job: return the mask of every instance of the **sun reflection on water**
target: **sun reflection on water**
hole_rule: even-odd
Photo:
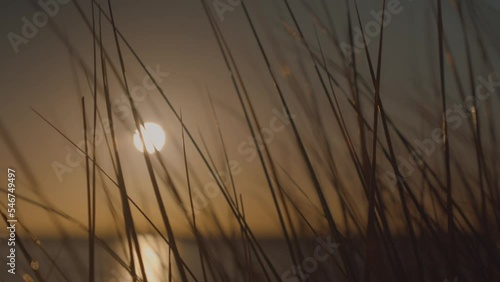
[[[144,266],[148,281],[153,282],[159,282],[168,281],[169,265],[169,251],[168,247],[162,239],[156,236],[150,235],[139,235],[138,238],[142,257],[144,262]],[[120,271],[111,271],[112,278],[108,282],[132,282],[134,281],[129,272],[121,267]],[[136,270],[141,278],[142,277],[137,257],[136,256],[135,262]]]

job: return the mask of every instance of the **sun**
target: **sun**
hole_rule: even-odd
[[[161,126],[155,123],[147,122],[141,127],[141,131],[144,139],[144,144],[146,148],[147,152],[151,154],[155,152],[155,147],[158,151],[162,149],[165,143],[165,135],[164,131]],[[133,137],[133,141],[136,148],[141,152],[143,152],[143,145],[138,131],[137,129]]]

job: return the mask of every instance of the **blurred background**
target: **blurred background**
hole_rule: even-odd
[[[27,0],[2,2],[0,12],[1,99],[0,110],[0,196],[0,211],[8,220],[8,168],[15,169],[17,274],[8,274],[8,230],[0,234],[2,281],[443,281],[499,281],[499,218],[498,107],[499,3],[490,0],[424,1],[400,0],[374,1],[281,0],[277,1],[138,1]]]

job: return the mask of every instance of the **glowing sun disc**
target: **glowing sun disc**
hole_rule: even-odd
[[[144,144],[148,153],[154,153],[156,147],[158,151],[162,149],[165,143],[165,134],[162,128],[157,124],[149,122],[143,124],[145,125],[141,127],[141,132],[143,136],[144,140]],[[143,144],[137,129],[133,137],[134,144],[137,149],[141,152],[143,152]]]

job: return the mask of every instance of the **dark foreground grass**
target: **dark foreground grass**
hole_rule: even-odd
[[[289,117],[300,111],[307,115],[300,122],[290,119],[289,146],[294,149],[296,166],[303,167],[308,179],[299,181],[278,161],[279,157],[264,140],[262,122],[255,100],[227,39],[208,2],[200,0],[224,64],[231,77],[231,87],[238,100],[238,109],[254,143],[260,146],[257,155],[265,186],[256,188],[270,199],[269,216],[277,220],[281,232],[276,244],[258,237],[247,219],[244,202],[246,196],[229,174],[229,182],[218,175],[219,168],[214,159],[222,155],[224,169],[230,168],[229,151],[210,92],[207,111],[212,115],[220,147],[211,153],[203,138],[195,138],[195,130],[184,122],[180,110],[174,105],[123,34],[113,15],[114,1],[92,1],[88,10],[78,2],[73,2],[93,36],[93,67],[89,68],[77,53],[70,52],[89,79],[90,92],[86,100],[82,97],[82,121],[86,143],[81,149],[38,111],[33,110],[48,126],[86,156],[87,222],[82,223],[53,205],[41,195],[35,200],[19,195],[18,199],[50,213],[64,242],[70,240],[58,220],[67,220],[87,233],[86,251],[79,251],[65,242],[64,247],[69,259],[80,271],[76,276],[52,254],[20,220],[21,229],[31,236],[30,249],[22,243],[30,238],[19,239],[22,254],[31,267],[23,271],[25,281],[103,281],[102,256],[110,258],[125,275],[113,279],[120,281],[347,281],[500,281],[499,231],[500,227],[497,136],[499,128],[492,110],[498,103],[496,91],[487,103],[477,98],[475,79],[478,73],[492,73],[496,70],[489,62],[488,44],[477,31],[481,26],[472,1],[452,1],[454,5],[444,6],[441,0],[431,3],[437,44],[422,52],[431,52],[436,59],[435,93],[439,96],[439,105],[432,106],[438,119],[423,116],[418,122],[441,130],[442,139],[435,154],[442,160],[434,163],[417,153],[413,135],[398,127],[385,106],[388,98],[384,93],[385,55],[392,50],[384,41],[384,26],[381,26],[375,50],[363,48],[359,54],[343,52],[342,42],[353,44],[354,26],[364,27],[363,18],[356,0],[339,4],[347,13],[346,31],[339,31],[329,16],[325,20],[307,3],[278,1],[286,13],[285,27],[297,45],[297,55],[304,67],[283,78],[279,74],[264,32],[259,29],[250,4],[240,3],[249,36],[255,41],[263,71],[274,87],[269,94]],[[115,129],[117,121],[112,108],[113,93],[108,80],[115,79],[126,94],[132,110],[133,123],[142,140],[143,119],[130,94],[125,53],[130,54],[156,86],[164,102],[160,108],[173,114],[181,128],[184,185],[175,182],[161,152],[150,154],[145,149],[143,156],[148,175],[144,185],[157,201],[153,207],[161,214],[160,226],[130,197]],[[221,217],[210,203],[203,211],[213,231],[204,230],[198,222],[193,200],[192,184],[198,180],[188,155],[196,154],[213,178],[229,211],[229,219]],[[472,118],[463,120],[471,130],[460,134],[462,139],[471,138],[473,146],[453,140],[448,128],[449,90],[457,87],[461,98],[474,97],[467,110]],[[458,16],[463,37],[466,62],[462,66],[456,63],[445,29],[445,6]],[[184,252],[165,204],[166,195],[174,199],[192,235],[195,252]],[[96,135],[88,136],[89,129],[102,125],[101,114],[110,122],[111,133],[106,137],[107,155],[96,155]],[[109,211],[115,220],[115,240],[99,239],[96,223],[98,213]],[[168,262],[162,262],[158,268],[162,275],[152,277],[146,257],[151,250],[160,257],[163,249],[168,251]],[[145,251],[144,234],[136,227],[138,222],[147,223],[156,240],[152,249]],[[416,158],[415,172],[409,178],[400,164],[399,155]],[[315,40],[308,39],[306,24],[301,23],[297,14],[305,11],[311,15]],[[101,188],[107,196],[107,206],[96,207],[96,192]],[[19,151],[0,123],[3,140],[14,153]],[[303,72],[312,86],[307,93],[302,89],[297,75]],[[311,255],[312,249],[325,252],[329,258],[323,260]],[[71,43],[53,26],[56,34],[71,52]],[[107,171],[99,165],[105,159],[111,160],[113,171]],[[113,38],[104,38],[102,27],[111,28]],[[229,233],[221,222],[231,221],[235,229]],[[20,168],[30,172],[29,164],[19,157]],[[119,206],[112,197],[109,189],[116,189],[119,196]],[[473,58],[472,45],[480,50],[483,57]],[[333,145],[335,135],[341,140],[341,147]],[[419,111],[428,106],[417,105],[410,110]],[[464,164],[464,159],[474,159],[474,165]],[[105,102],[105,109],[98,109],[98,101]],[[5,220],[6,206],[2,204],[1,213]],[[381,0],[380,8],[386,10],[386,0]],[[343,176],[347,170],[355,179]],[[343,32],[347,34],[345,41],[339,38]],[[336,60],[329,57],[331,53],[339,55]],[[331,240],[336,247],[322,243]],[[312,137],[305,134],[310,131],[317,133]],[[30,183],[36,187],[36,180],[31,178]],[[321,1],[324,8],[332,4]],[[36,261],[49,262],[39,266]]]

